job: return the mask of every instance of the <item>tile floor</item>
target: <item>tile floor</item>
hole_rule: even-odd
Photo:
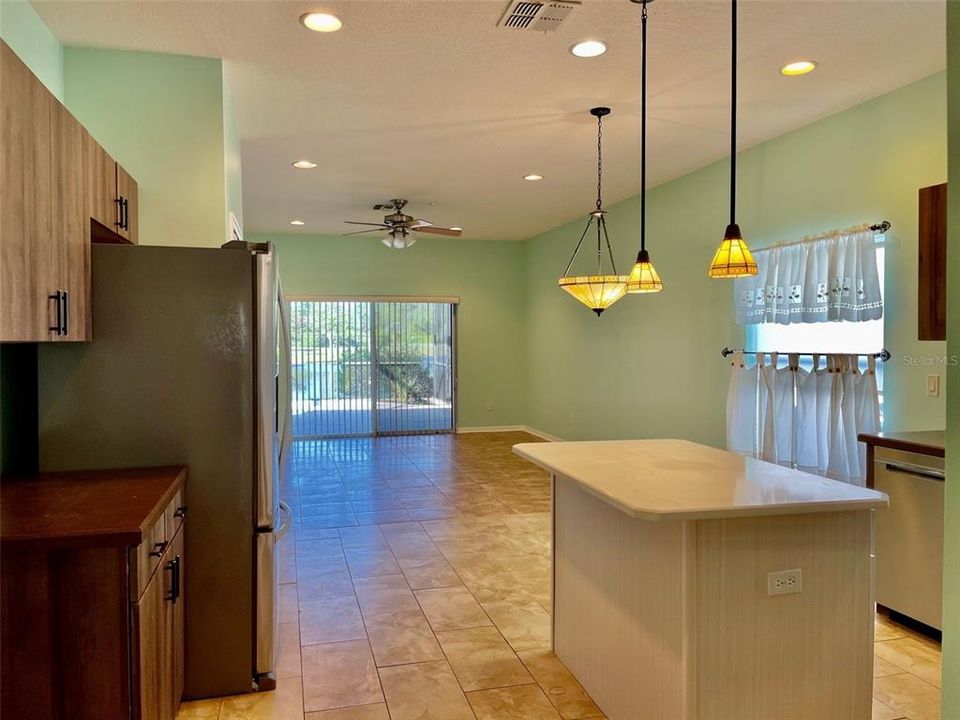
[[[178,718],[233,720],[577,720],[604,716],[549,648],[549,484],[546,475],[511,454],[512,444],[537,440],[521,432],[299,442],[295,448],[295,479],[282,493],[296,511],[295,522],[282,544],[280,654],[276,692],[184,703]],[[876,641],[874,720],[934,720],[939,718],[940,650],[938,645],[878,615]]]

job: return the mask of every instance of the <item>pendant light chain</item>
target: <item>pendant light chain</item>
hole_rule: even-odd
[[[647,109],[647,0],[643,1],[641,14],[642,26],[642,54],[641,77],[642,83],[641,98],[641,226],[640,230],[641,244],[641,252],[645,250],[645,222],[646,200],[645,196],[646,182],[646,133]]]
[[[737,0],[732,0],[732,29],[731,50],[732,54],[731,77],[731,150],[730,171],[731,175],[730,190],[730,215],[729,224],[733,226],[736,222],[735,218],[736,210],[736,152],[737,130]]]

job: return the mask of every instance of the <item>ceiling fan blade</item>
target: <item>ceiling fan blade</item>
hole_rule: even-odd
[[[462,230],[456,229],[437,227],[430,226],[428,227],[411,227],[410,229],[416,232],[432,234],[453,237],[460,237],[462,233]]]
[[[340,236],[349,236],[367,233],[380,232],[384,232],[387,228],[377,227],[343,234]]]
[[[347,224],[365,225],[370,226],[375,226],[381,228],[387,229],[390,227],[382,223],[361,222],[357,221],[343,221]]]
[[[408,229],[415,229],[423,227],[432,227],[433,223],[427,220],[418,218],[414,220],[408,225]]]

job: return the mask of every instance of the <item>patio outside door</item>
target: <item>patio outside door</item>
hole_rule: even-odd
[[[456,303],[450,299],[430,300],[383,299],[300,299],[290,302],[294,437],[298,439],[375,435],[453,432],[455,425],[455,389],[456,385],[455,334]]]

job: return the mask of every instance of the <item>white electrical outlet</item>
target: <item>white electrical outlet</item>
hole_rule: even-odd
[[[771,572],[767,574],[767,583],[768,595],[781,595],[785,594],[798,593],[802,591],[802,578],[801,569],[792,569],[775,572]]]

